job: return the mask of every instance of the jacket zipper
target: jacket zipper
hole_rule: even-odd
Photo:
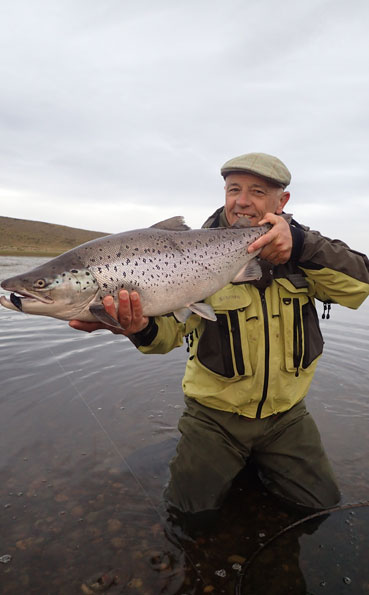
[[[302,354],[302,329],[300,309],[299,301],[296,297],[293,300],[294,321],[293,330],[293,364],[296,369],[295,376],[299,376],[299,368],[301,364]]]
[[[265,290],[259,289],[260,296],[261,300],[264,324],[265,351],[265,362],[264,381],[263,386],[262,397],[259,403],[257,410],[256,417],[259,418],[261,417],[261,412],[262,408],[267,396],[269,377],[269,371],[270,341],[269,336],[268,315],[267,306],[265,296]]]
[[[234,351],[236,368],[238,375],[243,376],[245,373],[245,369],[243,357],[243,351],[241,341],[240,328],[239,324],[238,311],[229,311],[229,315],[231,324],[231,330],[233,342]]]

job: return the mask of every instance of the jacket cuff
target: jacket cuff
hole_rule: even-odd
[[[141,331],[137,333],[130,335],[129,338],[133,343],[136,347],[147,346],[151,344],[155,338],[158,332],[158,326],[155,321],[154,317],[149,317],[149,322],[147,326]]]
[[[301,256],[304,244],[305,236],[304,231],[301,229],[292,225],[290,227],[292,238],[292,250],[290,260],[295,262],[299,261]]]

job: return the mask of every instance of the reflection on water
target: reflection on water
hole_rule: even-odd
[[[297,518],[289,511],[285,511],[264,491],[250,470],[239,478],[224,508],[218,528],[194,541],[180,543],[168,538],[160,496],[167,478],[167,468],[178,438],[176,425],[183,406],[181,380],[186,358],[185,348],[180,348],[165,356],[143,356],[124,338],[102,331],[91,334],[80,333],[69,328],[67,323],[50,318],[30,316],[0,308],[0,398],[1,432],[0,471],[0,556],[11,555],[11,562],[0,564],[0,577],[3,594],[44,593],[57,594],[92,593],[106,589],[108,593],[174,594],[233,593],[238,579],[239,567],[261,543]],[[317,422],[343,491],[344,501],[369,499],[369,466],[367,452],[367,431],[369,414],[367,357],[369,303],[355,313],[337,306],[332,308],[331,319],[322,321],[322,330],[326,341],[325,352],[308,398],[308,406]],[[293,557],[297,541],[275,545],[263,565],[266,576],[269,568],[284,586],[284,593],[293,592],[293,574],[285,571],[283,557]],[[325,549],[325,593],[340,593],[329,589],[329,578],[334,576],[337,551],[344,551],[345,536],[325,521],[314,535],[325,544],[335,534],[336,552]],[[0,280],[39,265],[45,259],[4,257],[0,261]],[[300,534],[297,567],[309,586],[309,571],[315,563],[314,550],[303,545],[312,543],[313,535]],[[364,512],[356,510],[357,555],[363,552]],[[360,594],[362,578],[349,567],[345,571],[352,580],[351,591]],[[261,593],[266,590],[260,572],[253,575],[253,587],[247,593]],[[268,592],[275,595],[281,591],[274,585]]]

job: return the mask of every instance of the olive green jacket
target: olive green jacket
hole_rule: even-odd
[[[229,284],[206,300],[213,308],[217,316],[216,323],[192,314],[185,324],[178,322],[173,315],[156,317],[142,333],[138,333],[132,340],[142,353],[165,353],[182,344],[185,336],[189,346],[189,356],[183,381],[183,392],[206,406],[251,417],[264,417],[287,410],[306,396],[323,348],[323,340],[314,303],[315,298],[326,303],[335,303],[357,309],[369,294],[369,262],[366,256],[352,250],[343,242],[328,239],[292,220],[290,225],[293,239],[292,257],[287,264],[274,267],[266,263],[265,272],[260,282]],[[217,227],[223,210],[219,209],[204,223],[205,227]]]

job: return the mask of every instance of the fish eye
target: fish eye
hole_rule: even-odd
[[[33,283],[33,286],[38,289],[43,289],[47,284],[45,279],[39,279]]]

